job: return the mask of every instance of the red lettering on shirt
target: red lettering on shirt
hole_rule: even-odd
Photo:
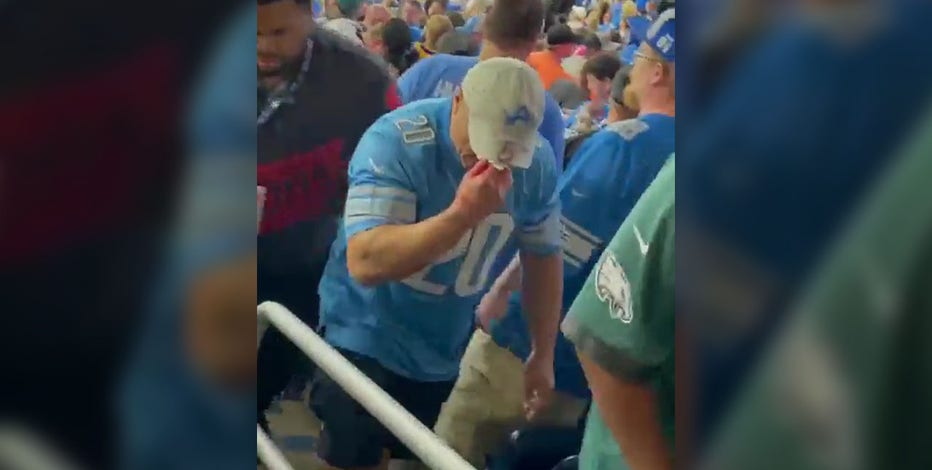
[[[257,165],[257,184],[267,188],[267,193],[260,230],[260,234],[267,234],[284,230],[299,222],[311,221],[319,217],[336,214],[344,200],[347,189],[347,163],[343,157],[344,143],[343,139],[334,139],[310,151],[293,155],[278,161]]]
[[[394,110],[402,105],[402,102],[395,83],[391,82],[388,87],[386,92],[385,100],[388,111]]]

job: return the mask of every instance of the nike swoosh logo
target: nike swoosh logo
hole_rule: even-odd
[[[633,229],[637,240],[641,253],[646,256],[649,250],[649,244],[645,243],[641,234],[636,225]]]
[[[376,164],[372,158],[370,158],[370,163],[372,168],[375,173],[379,174],[383,174],[383,169],[376,165]]]
[[[587,196],[584,194],[579,192],[574,189],[571,189],[571,194],[575,197],[581,198],[585,198]]]

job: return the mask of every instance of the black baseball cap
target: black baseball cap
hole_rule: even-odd
[[[588,93],[584,90],[576,83],[570,80],[561,79],[554,82],[548,91],[555,101],[559,104],[562,109],[577,109],[582,103],[588,99]]]
[[[580,44],[580,37],[574,33],[571,27],[565,24],[556,24],[547,31],[546,37],[548,46],[555,46],[569,44]]]
[[[582,38],[581,43],[583,45],[589,50],[594,51],[598,51],[602,50],[603,44],[601,39],[595,32],[590,32]]]

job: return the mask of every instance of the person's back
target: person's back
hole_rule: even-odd
[[[429,98],[450,97],[456,94],[462,81],[468,70],[479,62],[479,58],[475,57],[457,56],[446,54],[441,54],[421,60],[398,79],[398,90],[403,102],[408,103]]]
[[[531,53],[526,60],[538,73],[546,89],[550,89],[551,85],[558,80],[575,80],[563,67],[562,60],[571,56],[580,40],[566,24],[556,24],[547,31],[547,46],[544,50]]]
[[[553,55],[552,51],[548,50],[532,52],[528,57],[527,61],[538,73],[544,85],[548,90],[555,81],[563,79],[572,80],[574,78],[563,69],[561,61]]]
[[[674,151],[675,117],[658,114],[651,114],[610,124],[587,139],[578,153],[578,162],[562,176],[560,186],[561,207],[565,229],[564,250],[564,308],[569,306],[605,242],[610,238],[668,158]],[[519,297],[515,297],[511,302],[513,308],[520,309]]]

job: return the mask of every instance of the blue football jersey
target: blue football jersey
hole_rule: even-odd
[[[633,119],[613,123],[594,134],[581,146],[574,159],[579,164],[573,164],[561,178],[559,190],[562,211],[564,278],[562,313],[565,314],[585,282],[595,262],[643,192],[650,184],[663,165],[674,152],[674,117],[652,114]],[[493,323],[492,336],[498,344],[509,349],[522,359],[526,359],[530,352],[530,337],[521,310],[521,294],[514,294],[510,300],[509,311],[503,319]],[[573,345],[560,334],[555,353],[556,389],[578,396],[588,396],[588,388]]]
[[[468,70],[479,62],[478,57],[455,56],[446,54],[438,54],[419,61],[398,78],[398,88],[402,101],[408,103],[427,98],[452,97],[456,94]],[[538,131],[550,145],[557,162],[556,169],[558,173],[562,173],[562,162],[565,148],[564,131],[565,126],[560,105],[547,93],[545,100],[545,109],[543,119]]]
[[[451,251],[420,272],[400,282],[389,282],[373,287],[362,286],[349,276],[346,261],[347,240],[356,234],[385,224],[413,224],[437,215],[449,207],[466,172],[449,136],[451,98],[424,100],[404,106],[380,118],[364,134],[349,164],[349,187],[342,224],[320,283],[321,319],[327,341],[332,344],[376,359],[389,370],[418,381],[451,381],[458,373],[459,362],[474,325],[474,309],[490,281],[499,275],[492,266],[497,255],[515,245],[520,250],[540,255],[556,254],[561,248],[557,178],[550,149],[540,137],[530,168],[513,170],[513,187],[501,212],[493,214],[463,237]]]
[[[411,39],[412,43],[420,41],[423,39],[423,31],[421,28],[414,26],[409,26],[409,30],[411,34]]]

